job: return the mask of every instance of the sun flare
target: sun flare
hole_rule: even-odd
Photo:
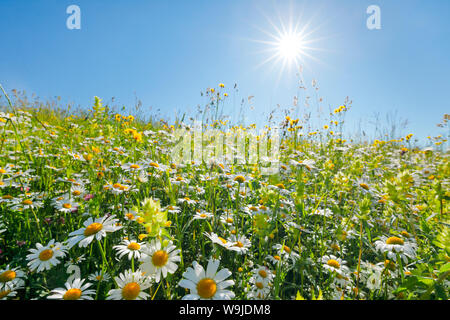
[[[301,34],[291,33],[287,33],[282,35],[279,39],[277,48],[279,56],[291,62],[300,59],[303,52],[303,39]]]
[[[320,27],[320,23],[312,23],[311,18],[306,19],[302,16],[294,18],[293,16],[284,18],[278,13],[278,23],[273,22],[273,17],[265,15],[266,20],[271,30],[253,26],[266,35],[266,39],[252,40],[265,46],[258,52],[265,55],[264,59],[257,66],[257,68],[267,65],[272,65],[273,69],[278,70],[279,80],[285,72],[298,71],[303,67],[307,67],[308,60],[313,60],[320,63],[322,62],[312,52],[324,50],[313,44],[323,39],[318,37],[316,33]],[[315,24],[315,28],[311,26]]]

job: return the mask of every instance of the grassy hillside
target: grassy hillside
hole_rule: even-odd
[[[253,141],[245,140],[245,150],[235,150],[232,158],[219,158],[209,152],[202,161],[179,163],[173,162],[177,128],[193,129],[192,124],[180,119],[174,123],[155,121],[145,122],[142,117],[116,113],[96,98],[94,106],[85,111],[61,109],[20,99],[5,105],[0,115],[0,299],[199,299],[427,299],[448,299],[450,263],[449,208],[449,188],[450,166],[448,154],[439,149],[444,138],[435,138],[435,148],[420,149],[411,144],[412,134],[387,141],[377,140],[367,143],[355,143],[340,135],[347,106],[339,106],[331,113],[331,121],[317,130],[306,131],[307,125],[300,120],[286,116],[280,125],[280,135],[278,173],[263,175],[262,153],[255,164],[244,161]],[[248,133],[253,127],[234,126],[223,119],[213,118],[206,125],[227,134]],[[201,141],[204,148],[212,141]],[[275,130],[267,125],[266,132]]]

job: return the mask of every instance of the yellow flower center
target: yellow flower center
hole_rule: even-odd
[[[258,273],[262,278],[266,278],[267,276],[267,272],[265,270],[260,270]]]
[[[1,168],[0,169],[0,173],[2,174],[6,173],[6,170],[5,170]]]
[[[340,266],[339,262],[333,259],[331,259],[327,261],[327,265],[328,265],[337,269],[341,268],[340,267]]]
[[[0,299],[1,299],[7,296],[11,291],[12,290],[3,290],[5,291],[0,291]]]
[[[256,282],[255,284],[257,288],[261,289],[265,288],[264,287],[262,282]]]
[[[132,164],[130,167],[130,168],[135,169],[141,168],[140,167],[140,166],[136,164]]]
[[[244,177],[240,175],[239,175],[235,177],[234,180],[235,181],[239,182],[240,183],[244,183],[245,181],[245,177]]]
[[[220,239],[222,243],[225,244],[228,242],[223,238],[222,237],[218,237],[219,241]]]
[[[404,243],[404,241],[403,240],[399,238],[394,236],[395,237],[391,237],[386,240],[386,244],[390,244],[403,245]]]
[[[150,166],[156,167],[155,168],[159,167],[160,166],[156,163],[152,162],[151,161]]]
[[[82,292],[80,289],[76,288],[72,288],[72,289],[67,290],[65,294],[63,295],[63,299],[66,300],[78,300],[81,296]]]
[[[368,190],[369,188],[369,186],[368,185],[364,183],[360,183],[360,185],[363,189]]]
[[[22,203],[25,205],[32,205],[33,203],[31,200],[27,199],[28,200],[24,200]]]
[[[75,196],[79,196],[81,193],[81,191],[77,190],[75,190],[71,193]]]
[[[152,257],[152,262],[154,266],[159,267],[163,267],[167,263],[169,256],[166,251],[162,250],[159,250],[154,253]]]
[[[406,231],[402,231],[401,234],[403,236],[409,238],[410,236],[408,232]]]
[[[5,195],[1,197],[3,198],[1,199],[12,199],[14,198],[10,195]]]
[[[276,255],[273,257],[275,260],[279,260],[277,261],[281,260],[280,256]]]
[[[46,261],[52,258],[54,253],[53,250],[49,249],[45,249],[47,250],[43,250],[39,255],[39,259],[42,261]]]
[[[129,283],[122,288],[122,297],[126,300],[135,300],[139,294],[141,289],[139,284],[135,282],[130,282],[132,283]]]
[[[238,242],[234,245],[240,248],[244,247],[243,246],[243,243],[239,241],[236,241]]]
[[[283,248],[287,253],[291,253],[291,249],[289,247],[285,246],[283,246]]]
[[[66,209],[70,209],[72,207],[70,203],[64,203],[62,206]]]
[[[0,185],[4,185],[4,182],[2,181],[0,181]]]
[[[204,218],[208,216],[205,214],[200,214],[200,217]]]
[[[197,292],[200,297],[206,299],[208,299],[214,296],[217,290],[217,286],[215,281],[213,279],[207,278],[203,278],[205,279],[200,280],[197,285]]]
[[[336,251],[339,251],[340,249],[339,245],[335,244],[332,244],[331,246],[331,250],[332,249]]]
[[[138,243],[132,242],[126,247],[130,250],[139,250],[141,247]]]
[[[276,184],[276,188],[277,187],[280,189],[285,189],[285,188],[284,184],[280,183],[281,184]]]
[[[227,218],[226,221],[228,223],[233,223],[233,219],[231,218]]]
[[[86,228],[84,232],[84,235],[87,237],[92,235],[95,234],[101,230],[102,230],[103,226],[102,224],[98,223],[93,223],[86,227]]]
[[[8,270],[0,274],[0,282],[4,282],[3,283],[11,281],[15,279],[16,277],[16,272],[12,270]]]

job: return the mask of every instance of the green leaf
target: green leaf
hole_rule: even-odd
[[[449,262],[445,264],[439,269],[439,273],[441,274],[450,270],[450,262]]]

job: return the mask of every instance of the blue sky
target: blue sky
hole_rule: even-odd
[[[303,78],[309,88],[313,78],[317,80],[323,107],[333,109],[344,103],[346,95],[354,102],[347,119],[348,126],[355,129],[359,124],[368,132],[374,129],[370,122],[374,113],[397,115],[398,119],[409,119],[409,125],[404,134],[411,132],[420,138],[441,133],[436,125],[445,113],[449,113],[450,69],[450,0],[423,1],[415,0],[348,0],[280,1],[256,0],[196,1],[54,0],[1,0],[0,5],[0,82],[7,90],[16,89],[36,94],[43,100],[61,95],[63,103],[72,103],[86,107],[91,106],[95,95],[107,102],[114,96],[116,105],[134,106],[137,96],[145,110],[157,111],[167,117],[186,112],[191,115],[207,101],[199,93],[224,82],[230,95],[225,105],[225,113],[236,115],[241,99],[253,96],[253,110],[246,106],[248,122],[262,121],[279,103],[282,108],[292,106],[293,96],[298,94],[295,68],[286,68],[280,74],[281,64],[268,63],[261,65],[270,55],[266,50],[269,46],[258,41],[270,41],[269,34],[276,34],[274,26],[288,25],[290,18],[310,33],[307,37],[315,49],[306,52],[314,58],[304,57]],[[81,30],[68,30],[66,8],[73,3],[81,8]],[[367,30],[368,5],[378,5],[381,10],[381,30]],[[232,87],[236,82],[240,91],[233,93]]]

